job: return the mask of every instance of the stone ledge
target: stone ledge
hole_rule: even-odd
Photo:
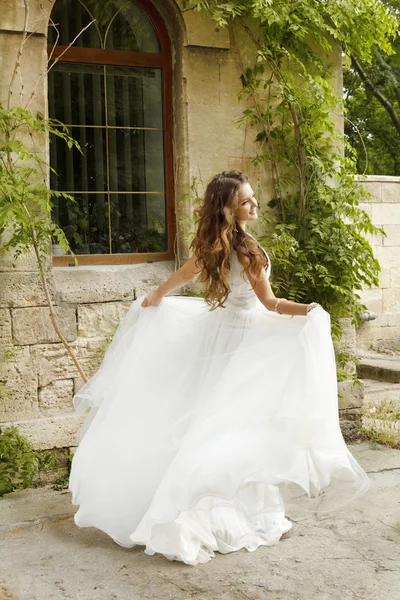
[[[174,261],[163,261],[151,263],[142,263],[135,265],[113,265],[70,267],[54,267],[52,272],[60,301],[67,303],[90,304],[134,299],[134,289],[137,297],[146,294],[150,289],[163,283],[175,270]]]
[[[360,176],[356,176],[356,179],[361,182],[387,182],[400,183],[400,176],[394,176],[372,175],[362,176],[358,175]]]
[[[362,357],[357,367],[357,373],[360,378],[365,379],[376,380],[394,383],[400,383],[400,356],[387,356],[377,354],[371,352]]]
[[[13,426],[17,427],[21,434],[26,436],[30,441],[35,449],[39,450],[57,448],[62,448],[74,446],[77,444],[78,433],[80,428],[84,421],[84,417],[79,417],[73,413],[68,415],[48,417],[23,421],[6,422],[1,424],[2,429]]]

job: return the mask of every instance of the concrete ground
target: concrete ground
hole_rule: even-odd
[[[105,534],[92,528],[80,529],[74,525],[72,514],[77,509],[70,504],[70,494],[66,491],[54,491],[50,487],[14,493],[0,499],[0,600],[54,600],[70,598],[76,600],[279,600],[400,600],[400,451],[366,442],[348,447],[371,478],[371,489],[361,498],[334,516],[295,525],[293,536],[272,547],[262,547],[252,554],[245,550],[224,556],[219,554],[207,564],[194,567],[166,560],[163,556],[146,556],[141,547],[125,549],[117,545]]]

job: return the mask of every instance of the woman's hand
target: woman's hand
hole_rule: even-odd
[[[163,298],[163,294],[158,291],[158,288],[155,289],[150,291],[146,296],[143,301],[141,305],[143,307],[154,306],[158,306]]]

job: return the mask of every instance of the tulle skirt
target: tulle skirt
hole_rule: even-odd
[[[146,554],[160,553],[167,557],[194,565],[208,561],[216,551],[224,553],[244,548],[251,551],[262,545],[274,545],[293,524],[286,517],[296,520],[337,509],[356,499],[368,489],[370,480],[345,445],[339,425],[335,359],[330,329],[330,314],[318,306],[306,316],[287,317],[268,310],[258,301],[251,309],[219,308],[212,312],[202,299],[172,296],[164,298],[158,307],[141,308],[142,297],[135,301],[121,322],[98,371],[74,397],[76,412],[87,415],[79,436],[79,445],[73,459],[69,483],[73,504],[80,505],[74,520],[79,527],[95,527],[105,532],[122,546],[144,545]]]

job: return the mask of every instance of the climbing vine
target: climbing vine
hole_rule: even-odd
[[[341,50],[345,61],[354,53],[364,61],[371,60],[374,45],[390,54],[392,40],[397,34],[397,20],[379,0],[248,0],[225,2],[210,0],[182,0],[182,10],[201,10],[219,26],[229,28],[232,49],[235,53],[241,73],[242,88],[238,98],[245,104],[240,124],[253,131],[258,151],[253,163],[269,169],[274,191],[262,216],[263,232],[259,239],[266,246],[274,264],[273,285],[276,294],[300,302],[319,301],[331,315],[332,333],[339,339],[341,332],[341,317],[350,317],[357,323],[357,315],[366,310],[357,291],[378,284],[380,267],[365,236],[385,232],[373,224],[369,216],[360,206],[368,195],[356,177],[355,160],[351,151],[344,155],[344,141],[334,122],[335,117],[341,115],[342,101],[335,91],[330,60],[335,61]],[[252,51],[253,61],[249,61],[249,47]]]

